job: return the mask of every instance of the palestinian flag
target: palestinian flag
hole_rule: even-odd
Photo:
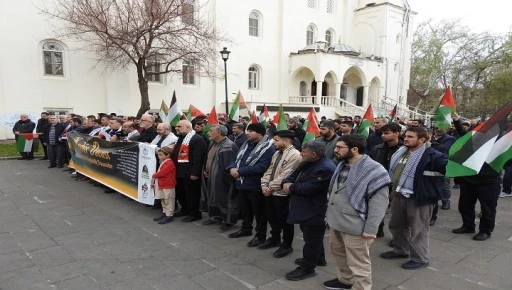
[[[16,143],[18,151],[19,152],[32,152],[33,140],[38,136],[37,134],[29,133],[19,133],[18,136]]]
[[[447,87],[441,100],[437,110],[436,110],[434,118],[436,127],[440,129],[446,129],[450,128],[452,121],[451,114],[455,111],[456,107],[454,99],[452,95],[451,87]]]
[[[484,163],[487,162],[492,168],[501,170],[504,163],[509,159],[511,152],[510,131],[498,140],[499,135],[506,131],[507,119],[508,115],[512,112],[512,102],[497,112],[488,120],[458,139],[451,147],[449,151],[449,158],[446,173],[447,177],[471,176],[479,173]]]
[[[288,128],[286,118],[282,104],[280,104],[278,112],[276,114],[273,119],[273,123],[276,125],[276,129],[279,130],[287,130]]]
[[[512,128],[509,128],[507,133],[500,137],[493,146],[489,155],[486,160],[486,161],[496,172],[500,173],[504,166],[507,161],[512,159]]]
[[[240,114],[240,110],[245,109],[247,109],[247,105],[240,91],[238,91],[237,95],[230,111],[229,116],[230,119],[235,121],[238,122]]]
[[[186,116],[187,120],[192,121],[194,118],[199,117],[206,117],[206,115],[201,111],[199,109],[192,105],[190,105],[187,114],[186,112]]]
[[[389,118],[390,122],[394,121],[395,117],[396,119],[397,111],[397,104],[396,104],[391,112],[390,111]]]
[[[265,104],[264,104],[262,108],[261,112],[258,119],[259,123],[261,123],[266,127],[267,120],[270,118],[268,110]]]
[[[162,100],[160,109],[159,116],[162,121],[166,120],[168,112],[169,112],[169,107],[168,109],[167,105],[164,100]]]
[[[208,117],[207,123],[204,129],[205,134],[207,134],[212,126],[214,125],[218,125],[219,123],[217,115],[215,106],[214,105]]]
[[[315,139],[316,137],[320,136],[320,132],[317,119],[314,117],[316,117],[316,113],[314,109],[312,107],[305,122],[304,123],[303,128],[306,132],[306,134],[303,140],[303,142],[304,142]]]
[[[251,115],[251,123],[256,124],[254,123],[259,123],[258,117],[256,115],[256,111],[253,111]]]
[[[373,126],[374,122],[374,115],[371,103],[367,109],[363,117],[363,119],[359,127],[358,128],[357,133],[360,134],[366,138],[368,138],[370,130],[370,127]]]
[[[172,100],[170,106],[167,116],[166,121],[171,124],[171,126],[175,127],[180,120],[182,114],[178,106],[175,92],[174,90]]]

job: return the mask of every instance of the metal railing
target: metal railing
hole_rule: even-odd
[[[320,97],[320,103],[317,103],[317,96],[289,96],[289,104],[302,104],[311,105],[315,104],[327,107],[334,107],[339,115],[363,115],[367,109],[334,96],[324,96]],[[398,111],[397,115],[402,118],[411,119],[422,119],[426,120],[430,119],[433,115],[423,110],[407,105],[399,105],[397,109]],[[372,104],[374,111],[377,115],[388,116],[394,107],[394,104],[386,103],[380,104]]]

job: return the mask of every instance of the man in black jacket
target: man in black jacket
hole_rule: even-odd
[[[176,167],[176,175],[177,181],[176,192],[177,198],[181,206],[181,210],[173,216],[178,216],[189,215],[182,220],[184,222],[193,222],[201,219],[201,215],[199,208],[201,193],[201,182],[202,166],[207,154],[207,144],[203,138],[193,130],[191,121],[186,120],[180,120],[176,126],[176,132],[178,136],[178,140],[174,148],[172,159]]]
[[[158,134],[154,125],[155,121],[155,117],[149,114],[143,114],[140,119],[140,131],[141,129],[140,135],[132,140],[144,143],[151,143],[155,138]]]
[[[326,158],[325,151],[326,146],[322,141],[312,140],[303,144],[301,154],[304,162],[288,177],[282,181],[282,189],[290,195],[290,209],[288,217],[288,223],[293,224],[299,224],[303,234],[303,238],[305,243],[303,249],[303,258],[294,262],[300,266],[285,275],[286,279],[295,281],[304,279],[315,275],[315,269],[317,265],[321,264],[325,265],[325,254],[323,244],[325,229],[325,215],[327,208],[327,196],[330,180],[335,170],[335,166],[333,162]]]
[[[389,168],[392,155],[404,144],[399,137],[401,132],[401,126],[396,123],[390,123],[383,126],[380,130],[382,133],[382,137],[383,143],[379,144],[372,148],[369,155],[372,159],[383,165],[385,169],[389,171]],[[379,226],[377,237],[384,237],[384,219]],[[391,193],[391,187],[390,190]]]
[[[49,126],[47,126],[44,132],[43,139],[43,145],[46,145],[48,149],[48,157],[51,165],[47,168],[56,168],[54,167],[63,168],[65,160],[65,151],[66,149],[60,137],[63,133],[65,128],[63,123],[59,123],[57,118],[54,114],[48,117],[49,121]]]
[[[393,251],[382,253],[381,257],[385,259],[410,258],[410,260],[402,264],[402,268],[409,270],[419,269],[428,266],[430,261],[429,244],[429,224],[434,205],[439,199],[442,193],[447,160],[447,156],[424,144],[428,141],[428,134],[425,129],[413,127],[406,130],[404,142],[404,146],[398,149],[391,159],[390,168],[390,174],[392,181],[392,190],[393,198],[391,206],[391,218],[389,224],[389,228],[393,236],[394,246]]]
[[[46,127],[49,126],[48,118],[49,114],[48,112],[42,112],[40,116],[42,117],[38,120],[36,127],[36,132],[39,136],[39,138],[41,141],[41,143],[43,143],[42,140]],[[41,160],[46,160],[48,159],[47,146],[42,144],[44,152],[44,157],[41,158]]]
[[[299,148],[301,148],[302,143],[306,134],[306,132],[300,125],[300,123],[298,119],[296,118],[290,118],[288,122],[288,129],[293,131],[295,133],[295,137],[298,139],[299,143]]]
[[[473,236],[473,240],[482,241],[490,238],[495,226],[495,221],[497,202],[500,192],[500,187],[501,179],[500,174],[495,171],[485,162],[478,175],[460,177],[460,192],[458,209],[461,215],[463,224],[460,228],[451,231],[456,234],[475,233],[475,207],[477,199],[480,203],[482,212],[479,225],[479,233]],[[456,113],[452,113],[452,117],[455,127],[461,136],[465,135],[468,131],[464,129],[461,123],[460,118]]]
[[[30,120],[27,114],[21,114],[20,116],[20,120],[15,123],[13,128],[13,132],[15,135],[16,142],[20,138],[19,134],[30,133],[32,133],[35,128],[35,123]],[[17,159],[22,160],[29,160],[33,159],[33,146],[31,152],[20,152],[21,157]]]
[[[382,132],[381,130],[382,126],[386,125],[387,123],[387,119],[382,117],[379,117],[374,119],[374,131],[370,133],[370,134],[367,140],[368,149],[370,150],[374,147],[384,142],[383,141],[381,137],[382,136]]]

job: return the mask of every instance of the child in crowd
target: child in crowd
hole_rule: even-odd
[[[152,219],[160,224],[164,224],[172,222],[175,208],[175,204],[176,170],[175,166],[171,158],[172,148],[168,147],[164,147],[158,150],[158,158],[160,162],[160,165],[157,172],[152,175],[153,180],[152,185],[155,189],[155,199],[161,199],[161,203],[163,211],[162,215],[161,215]]]

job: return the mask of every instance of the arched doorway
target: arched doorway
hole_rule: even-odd
[[[313,86],[315,77],[313,73],[309,68],[305,67],[300,67],[294,72],[290,80],[290,84],[289,91],[290,92],[289,101],[290,103],[303,104],[312,104],[312,96],[316,94],[316,88],[311,87]]]

